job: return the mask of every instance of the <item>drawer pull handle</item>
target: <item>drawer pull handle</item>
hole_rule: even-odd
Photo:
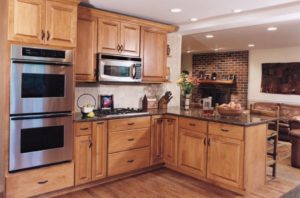
[[[80,130],[89,130],[89,128],[80,128]]]
[[[189,123],[190,126],[195,126],[197,125],[193,123]]]
[[[229,130],[227,129],[221,129],[222,132],[229,132]]]
[[[46,180],[38,182],[38,184],[43,184],[48,183],[48,180]]]
[[[126,162],[131,163],[135,162],[133,161],[135,160],[129,160]]]
[[[136,124],[134,123],[128,123],[128,125],[131,125],[129,126]]]
[[[133,141],[134,139],[135,138],[132,138],[128,139],[128,141]]]
[[[101,125],[105,123],[103,122],[97,122],[97,124]]]

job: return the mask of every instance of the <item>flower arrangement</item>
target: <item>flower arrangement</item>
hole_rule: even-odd
[[[185,73],[181,73],[180,77],[177,82],[177,83],[180,87],[183,95],[191,94],[194,87],[194,86],[199,85],[200,82],[196,77],[190,76],[189,75]]]

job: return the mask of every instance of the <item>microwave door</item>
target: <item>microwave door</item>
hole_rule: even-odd
[[[131,61],[123,61],[105,60],[101,60],[100,63],[100,67],[99,72],[100,70],[99,77],[99,81],[103,81],[122,82],[132,82],[133,80],[133,67],[131,67],[135,64]]]

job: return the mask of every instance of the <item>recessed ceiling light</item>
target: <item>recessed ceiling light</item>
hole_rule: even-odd
[[[209,34],[204,37],[208,38],[214,38],[214,35],[210,34]]]
[[[199,20],[196,18],[190,18],[191,23],[192,22],[195,22]]]
[[[248,44],[248,47],[255,47],[255,45],[253,44]]]
[[[275,31],[279,28],[275,27],[268,27],[267,30],[270,31]]]
[[[242,12],[242,9],[235,9],[231,11],[234,13],[238,13]]]
[[[214,51],[218,51],[224,49],[222,48],[215,48]]]
[[[178,8],[174,8],[169,10],[173,13],[178,13],[182,12],[182,9]]]
[[[190,53],[191,53],[191,50],[189,50],[185,52]]]

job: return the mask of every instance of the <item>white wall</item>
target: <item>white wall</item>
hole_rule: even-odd
[[[114,108],[123,108],[127,107],[136,108],[141,108],[141,102],[144,94],[148,95],[155,95],[158,97],[162,96],[166,91],[171,91],[173,95],[173,99],[171,101],[168,105],[171,106],[180,106],[180,90],[176,83],[177,80],[180,74],[181,60],[181,44],[182,36],[176,33],[168,34],[168,43],[171,49],[171,56],[167,60],[167,66],[170,67],[170,79],[171,83],[166,83],[158,85],[115,85],[83,84],[75,88],[75,111],[79,111],[76,104],[77,99],[81,94],[86,93],[91,93],[96,99],[100,95],[114,95]],[[80,100],[84,104],[88,103],[88,101]]]
[[[181,67],[182,65],[181,71],[184,70],[188,71],[191,76],[192,74],[192,67],[193,63],[192,56],[194,55],[190,54],[182,54]]]
[[[281,48],[271,49],[264,49],[250,50],[249,57],[249,78],[248,99],[249,103],[260,101],[265,102],[276,102],[281,103],[296,104],[300,105],[300,95],[293,95],[275,94],[261,93],[260,91],[261,89],[262,63],[296,62],[300,62],[300,46],[298,47]]]

